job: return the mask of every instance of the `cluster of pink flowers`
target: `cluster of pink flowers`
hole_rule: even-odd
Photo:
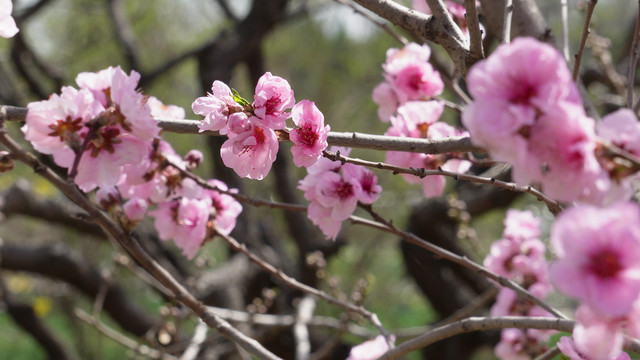
[[[191,170],[202,162],[202,153],[192,150],[182,159],[168,143],[159,138],[160,129],[155,118],[184,118],[184,110],[178,107],[164,105],[158,99],[144,95],[136,90],[140,75],[133,71],[128,76],[122,69],[110,67],[97,73],[80,73],[76,80],[79,88],[63,87],[60,95],[54,94],[47,100],[30,103],[23,131],[26,138],[38,152],[52,155],[57,165],[68,169],[78,187],[86,193],[98,188],[95,200],[127,229],[132,229],[143,220],[150,205],[157,208],[148,213],[156,218],[155,225],[161,239],[174,241],[189,258],[193,257],[207,238],[218,233],[228,234],[233,228],[242,206],[229,195],[226,185],[216,180],[211,180],[210,185],[220,191],[203,189],[194,181],[184,176],[180,170]]]
[[[440,75],[428,61],[431,54],[430,48],[426,45],[421,45],[411,42],[402,49],[391,48],[387,51],[385,64],[383,66],[385,80],[373,90],[373,100],[379,105],[378,114],[382,121],[387,122],[400,106],[409,101],[423,101],[428,100],[433,96],[441,94],[444,88]]]
[[[443,122],[438,122],[444,108],[443,103],[429,99],[441,93],[444,86],[439,74],[429,63],[430,47],[411,43],[401,50],[391,48],[387,53],[387,59],[383,67],[385,80],[373,90],[373,99],[379,105],[378,113],[382,121],[391,122],[391,126],[384,135],[392,136],[437,139],[454,136],[461,136],[467,134]],[[402,167],[421,168],[430,170],[441,169],[448,171],[464,173],[470,168],[471,162],[446,155],[431,155],[427,154],[389,151],[386,155],[386,162]],[[409,183],[422,184],[425,197],[439,196],[445,188],[445,176],[428,176],[424,178],[403,174],[403,178]]]
[[[469,131],[474,144],[484,147],[497,160],[510,162],[513,166],[513,175],[516,182],[527,184],[540,184],[545,192],[553,198],[562,201],[580,201],[603,204],[626,199],[631,195],[631,181],[626,179],[631,173],[620,170],[605,153],[597,140],[594,120],[586,116],[578,91],[563,57],[555,48],[530,38],[518,38],[511,43],[500,46],[489,58],[476,64],[470,71],[467,81],[474,100],[463,112],[463,123]],[[597,129],[614,144],[627,145],[630,151],[637,151],[630,144],[640,140],[640,126],[631,111],[609,115],[616,120],[603,122]],[[624,135],[619,130],[632,128],[631,132]]]
[[[549,271],[551,280],[558,289],[568,295],[580,300],[581,304],[576,313],[577,324],[573,332],[573,342],[577,353],[588,354],[588,359],[620,359],[625,334],[635,337],[640,336],[640,209],[637,204],[629,202],[619,202],[607,208],[600,208],[588,205],[582,205],[564,211],[553,224],[551,235],[552,245],[558,259],[552,263]]]
[[[489,254],[484,261],[484,265],[490,270],[501,276],[515,281],[534,295],[540,298],[544,298],[551,293],[552,287],[548,280],[547,265],[545,258],[546,245],[540,240],[540,220],[532,215],[531,211],[522,211],[511,209],[507,213],[503,238],[493,243]],[[549,332],[532,329],[521,329],[511,328],[502,330],[501,340],[495,348],[496,355],[502,359],[527,359],[542,354],[547,350],[546,343],[549,337]],[[502,288],[491,310],[491,316],[551,316],[546,311],[529,301],[518,296],[516,292],[507,288]]]
[[[315,164],[307,168],[308,174],[299,184],[298,188],[305,192],[304,196],[310,203],[308,210],[308,216],[322,231],[328,239],[335,239],[341,227],[342,222],[350,217],[357,207],[358,202],[365,204],[371,204],[379,198],[382,188],[377,182],[377,178],[373,172],[362,166],[347,163],[342,165],[339,161],[332,161],[326,158],[320,158]],[[342,148],[332,148],[332,151],[338,151],[344,155],[348,155],[351,150]]]
[[[13,37],[19,30],[16,25],[16,23],[11,14],[13,8],[11,0],[0,0],[0,36],[7,38]]]
[[[276,157],[279,146],[277,132],[285,129],[287,119],[291,116],[296,127],[290,132],[290,138],[294,144],[292,151],[296,166],[310,166],[320,157],[327,145],[326,141],[330,126],[324,126],[324,117],[312,101],[304,100],[295,105],[294,92],[286,80],[267,72],[259,80],[255,90],[254,102],[250,103],[241,97],[222,82],[216,80],[212,85],[212,92],[207,96],[196,99],[192,106],[194,113],[206,116],[199,127],[201,131],[208,130],[217,131],[228,136],[228,140],[221,147],[221,156],[225,165],[233,169],[239,176],[261,180],[267,175]]]

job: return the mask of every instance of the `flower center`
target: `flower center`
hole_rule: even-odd
[[[593,273],[600,277],[604,278],[608,278],[613,277],[620,272],[623,268],[622,264],[619,261],[619,256],[614,252],[609,250],[605,250],[592,255],[590,258],[589,266],[589,270]]]
[[[52,131],[48,135],[50,136],[59,137],[61,141],[74,144],[73,143],[78,141],[76,133],[82,129],[83,125],[81,124],[82,120],[81,118],[72,119],[72,116],[67,116],[65,120],[57,120],[56,123],[48,126]]]
[[[352,184],[341,180],[341,181],[335,183],[336,187],[335,186],[335,191],[339,198],[341,199],[345,199],[351,197],[354,193]]]
[[[303,144],[310,147],[313,146],[318,138],[318,134],[317,134],[312,130],[310,126],[306,126],[298,129],[298,140]]]

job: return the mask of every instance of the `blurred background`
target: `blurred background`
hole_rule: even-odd
[[[119,65],[126,71],[135,70],[142,74],[141,91],[184,108],[188,119],[199,119],[190,109],[194,99],[207,93],[213,80],[223,80],[250,100],[257,78],[267,71],[289,80],[297,100],[310,99],[316,103],[332,130],[383,134],[388,125],[379,121],[370,93],[382,79],[381,68],[387,49],[403,45],[348,6],[331,1],[313,0],[170,0],[138,1],[110,0],[21,0],[12,2],[20,32],[12,39],[0,39],[0,104],[22,106],[60,91],[61,86],[72,85],[77,74]],[[192,315],[154,289],[149,279],[94,227],[74,218],[76,211],[56,190],[25,166],[0,176],[1,202],[0,249],[0,359],[42,359],[47,358],[114,359],[147,357],[104,335],[96,325],[80,320],[77,308],[92,315],[121,335],[172,354],[181,354],[198,324]],[[302,214],[253,208],[244,203],[245,211],[234,236],[255,252],[299,280],[337,296],[361,304],[378,315],[387,329],[414,336],[490,289],[486,281],[408,245],[387,234],[345,224],[337,242],[327,241]],[[433,242],[482,262],[492,241],[500,237],[505,209],[510,206],[531,210],[548,224],[552,215],[532,198],[484,187],[450,182],[443,197],[425,201],[421,187],[406,184],[400,177],[380,171],[377,175],[384,190],[375,208],[381,215]],[[194,261],[188,262],[172,244],[159,241],[147,223],[136,230],[145,248],[203,301],[211,305],[252,313],[293,314],[302,294],[281,286],[217,240],[205,244]],[[601,115],[621,105],[625,98],[604,77],[607,53],[611,68],[624,75],[635,15],[627,10],[633,1],[600,1],[592,22],[596,42],[585,55],[582,80]],[[205,178],[218,177],[247,195],[280,201],[305,203],[296,185],[306,172],[291,165],[289,146],[285,143],[270,175],[263,181],[241,180],[221,164],[218,153],[222,138],[167,133],[163,135],[181,155],[194,148],[204,151],[205,161],[198,173]],[[335,318],[337,328],[312,327],[312,350],[328,359],[345,359],[350,347],[377,334],[366,320],[318,300],[315,315]],[[491,359],[498,334],[489,332],[450,339],[411,355],[410,359]],[[239,323],[239,328],[255,337],[279,355],[292,360],[294,345],[290,327],[269,327]],[[249,358],[211,330],[200,358]],[[584,14],[584,2],[569,1],[571,53],[577,51]],[[553,34],[561,34],[558,1],[544,0],[537,3]],[[445,51],[433,45],[434,65],[444,77],[457,81]],[[353,156],[383,162],[384,152],[354,149]],[[50,345],[28,328],[30,320],[58,343]],[[444,119],[458,126],[459,114],[446,108]],[[496,46],[495,37],[489,32],[486,41],[488,50]],[[11,133],[20,139],[19,124],[9,124]],[[476,314],[483,314],[491,304],[490,296]],[[460,103],[449,89],[442,97]],[[499,2],[488,1],[481,6],[500,6]],[[358,325],[356,332],[346,328],[346,324]],[[397,28],[398,33],[418,41]]]

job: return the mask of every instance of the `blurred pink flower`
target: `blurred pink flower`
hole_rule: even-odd
[[[531,38],[516,38],[512,43],[500,46],[488,59],[479,62],[472,67],[467,78],[468,85],[474,101],[465,108],[462,119],[465,126],[470,132],[473,143],[486,148],[495,159],[515,163],[522,161],[522,155],[525,151],[529,128],[535,125],[537,118],[553,105],[560,102],[569,102],[581,106],[581,102],[576,85],[572,81],[571,74],[563,57],[555,48]]]
[[[385,122],[389,122],[391,117],[393,116],[399,106],[399,101],[392,87],[388,82],[384,81],[375,87],[372,94],[372,98],[375,103],[379,105],[377,112],[379,117],[381,121]]]
[[[263,127],[275,130],[285,128],[285,121],[289,116],[285,110],[292,107],[295,103],[294,93],[286,79],[268,73],[267,71],[258,81],[255,91],[253,107],[255,115],[260,119],[260,123]]]
[[[532,183],[541,183],[544,192],[552,198],[562,201],[574,201],[586,193],[588,188],[599,178],[604,175],[604,171],[595,157],[595,146],[594,121],[586,116],[582,107],[569,103],[559,103],[547,108],[545,114],[539,117],[535,125],[530,128],[530,134],[527,148],[528,156],[523,156],[520,162],[514,164],[514,178],[516,182],[527,184]]]
[[[13,37],[19,30],[16,25],[15,21],[11,15],[12,9],[13,8],[11,0],[0,0],[0,36],[7,38]]]
[[[614,316],[624,316],[632,310],[634,302],[640,294],[640,211],[635,203],[617,203],[608,208],[598,208],[588,205],[582,205],[566,210],[556,219],[551,231],[551,241],[557,257],[550,268],[550,278],[557,288],[568,295],[575,297],[603,315]]]
[[[231,89],[224,83],[217,80],[213,82],[211,93],[204,97],[197,98],[192,104],[192,110],[197,114],[206,116],[198,127],[202,131],[208,130],[215,131],[220,131],[221,134],[226,134],[228,129],[227,122],[230,115],[235,114],[240,114],[236,116],[241,116],[248,117],[243,112],[243,107],[234,100]]]
[[[149,215],[155,217],[154,225],[161,240],[173,240],[176,245],[181,249],[187,258],[192,259],[195,255],[203,243],[207,234],[207,225],[212,205],[212,200],[208,197],[199,200],[195,199],[189,199],[184,197],[180,199],[168,201],[159,204],[157,209],[149,212]]]
[[[215,227],[216,232],[226,235],[229,235],[233,230],[235,228],[238,215],[242,212],[242,205],[230,195],[213,190],[205,190],[205,193],[211,198],[213,209],[215,210],[212,215],[212,219],[210,219]],[[219,180],[214,179],[209,181],[208,184],[216,187],[222,191],[227,191],[229,190],[226,184]],[[232,190],[232,192],[237,192],[236,190]]]
[[[375,360],[389,350],[389,347],[385,339],[382,335],[378,335],[375,339],[367,341],[359,345],[352,347],[349,356],[346,360]],[[395,339],[392,335],[392,341],[395,341]]]
[[[275,132],[271,129],[260,125],[260,119],[253,117],[250,118],[244,131],[230,137],[222,146],[220,154],[225,165],[231,168],[241,177],[247,177],[253,179],[261,180],[268,174],[273,162],[275,161],[279,145]]]
[[[179,106],[173,105],[167,105],[163,103],[157,98],[153,96],[147,96],[146,101],[151,110],[151,114],[154,119],[185,119],[185,112],[183,108]]]
[[[291,112],[291,116],[294,123],[297,127],[292,129],[289,136],[294,145],[291,149],[293,156],[293,161],[296,166],[301,167],[301,166],[308,167],[312,165],[322,156],[322,152],[327,146],[327,138],[330,127],[324,125],[324,117],[312,101],[303,100],[294,106]]]
[[[124,213],[130,221],[134,223],[138,223],[144,220],[148,207],[148,203],[144,199],[138,198],[129,199],[123,206],[122,205]]]
[[[586,355],[578,350],[574,341],[571,337],[564,336],[559,339],[557,346],[563,354],[569,358],[569,360],[599,360],[592,355],[593,354]],[[602,358],[602,360],[632,360],[626,352],[621,352],[618,356]]]
[[[378,183],[378,179],[374,172],[364,167],[351,164],[346,164],[342,166],[343,176],[348,179],[355,179],[360,185],[361,190],[358,194],[358,201],[364,204],[372,204],[379,198],[383,188]]]

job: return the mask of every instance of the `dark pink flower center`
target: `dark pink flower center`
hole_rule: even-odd
[[[372,194],[374,193],[373,189],[374,183],[374,175],[373,173],[365,172],[360,180],[361,185],[364,192],[368,194]]]
[[[589,271],[595,274],[600,277],[604,278],[608,278],[616,276],[623,268],[622,264],[620,263],[618,254],[610,250],[603,250],[595,254],[591,255],[589,265]]]
[[[353,185],[351,183],[341,180],[341,181],[334,183],[335,187],[335,192],[340,199],[346,199],[354,195]]]
[[[114,153],[115,149],[113,145],[122,142],[118,137],[120,134],[120,129],[113,127],[104,127],[99,130],[93,139],[92,139],[87,147],[91,152],[91,156],[95,157],[99,154],[102,149],[110,153]]]
[[[423,85],[424,84],[423,75],[422,77],[423,73],[417,72],[410,76],[408,81],[408,85],[411,89],[415,91],[419,91]]]
[[[529,105],[531,100],[536,94],[536,88],[530,84],[522,83],[516,81],[515,83],[516,85],[510,90],[514,91],[509,99],[509,101],[516,104],[525,105]]]
[[[278,111],[278,107],[281,103],[280,94],[277,94],[272,97],[265,102],[266,114],[271,115],[275,115]]]
[[[57,120],[56,123],[48,126],[52,131],[48,135],[50,136],[59,137],[61,141],[65,142],[66,141],[71,140],[74,134],[82,129],[83,125],[81,124],[82,120],[81,118],[72,119],[71,116],[67,116],[65,120]]]
[[[315,143],[318,138],[318,134],[313,131],[311,127],[312,126],[306,126],[298,129],[297,133],[298,135],[298,141],[303,144],[309,147],[312,147]]]

